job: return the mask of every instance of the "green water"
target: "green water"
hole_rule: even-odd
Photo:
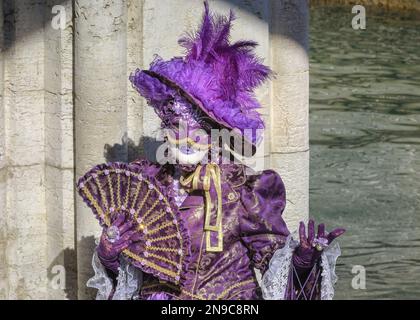
[[[329,228],[343,226],[347,228],[347,232],[340,240],[342,252],[337,271],[339,278],[336,294],[336,299],[420,299],[420,86],[420,20],[405,20],[383,16],[367,11],[367,30],[353,30],[351,26],[351,9],[316,9],[311,11],[310,50],[311,91],[310,98],[310,152],[311,156],[310,177],[310,213],[316,220],[325,222]],[[351,287],[353,265],[363,265],[366,269],[366,290]]]

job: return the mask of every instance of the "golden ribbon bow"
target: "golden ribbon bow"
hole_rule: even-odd
[[[180,182],[182,186],[195,190],[202,189],[198,186],[201,183],[205,194],[205,216],[204,229],[206,237],[206,252],[219,252],[223,251],[222,213],[222,199],[221,176],[220,168],[217,164],[211,163],[204,166],[205,173],[204,174],[201,181],[201,172],[203,168],[203,165],[198,165],[196,169],[192,174],[185,178],[181,176]],[[212,181],[214,185],[217,197],[216,221],[215,225],[211,225],[211,209],[212,201],[210,191]],[[217,245],[213,246],[211,243],[211,232],[217,232]]]

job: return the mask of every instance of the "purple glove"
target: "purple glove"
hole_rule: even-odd
[[[300,241],[300,245],[296,248],[295,253],[293,256],[293,262],[295,267],[301,270],[304,269],[308,269],[312,268],[317,261],[321,255],[323,250],[336,238],[343,234],[346,230],[342,228],[338,228],[327,234],[325,232],[325,224],[318,224],[318,232],[315,238],[315,225],[314,221],[310,218],[308,225],[308,237],[306,237],[305,225],[304,222],[300,222],[299,231]]]
[[[119,256],[121,252],[134,242],[140,239],[136,239],[141,235],[135,230],[135,224],[131,221],[126,222],[126,215],[122,214],[117,214],[109,228],[103,230],[99,244],[97,248],[97,254],[102,264],[108,269],[118,275],[119,260]]]

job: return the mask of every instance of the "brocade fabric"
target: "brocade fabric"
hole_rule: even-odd
[[[142,172],[143,176],[153,176],[159,181],[170,201],[178,205],[177,211],[189,238],[189,252],[183,252],[187,257],[182,268],[181,281],[177,284],[161,279],[158,273],[150,274],[143,272],[141,284],[135,295],[133,289],[138,282],[137,277],[129,276],[134,272],[127,272],[122,276],[110,282],[106,279],[108,274],[98,265],[98,261],[94,258],[95,281],[91,280],[90,285],[97,288],[99,297],[103,299],[110,292],[109,283],[117,283],[108,299],[124,297],[149,300],[164,299],[197,299],[201,300],[232,299],[237,300],[262,299],[264,294],[264,299],[331,299],[333,295],[333,285],[336,279],[334,271],[335,261],[339,254],[326,255],[312,268],[307,271],[294,268],[291,257],[297,244],[293,240],[282,216],[286,203],[286,193],[284,184],[280,176],[274,170],[266,170],[256,174],[247,174],[250,169],[240,164],[221,164],[223,250],[219,252],[210,252],[206,250],[206,240],[204,228],[205,208],[205,197],[202,189],[186,190],[180,187],[178,177],[192,173],[182,166],[166,165],[161,166],[142,159],[130,163],[130,167]],[[261,289],[254,269],[259,269],[262,275]],[[216,201],[212,201],[211,212],[214,219],[217,208]],[[166,237],[162,231],[156,237]],[[212,242],[217,243],[216,237],[211,237]],[[304,289],[298,287],[305,283]]]
[[[202,191],[196,190],[188,194],[183,202],[179,207],[179,213],[190,238],[190,256],[184,272],[181,276],[183,281],[181,286],[176,286],[170,283],[161,281],[156,277],[145,274],[140,295],[141,299],[147,299],[151,296],[163,292],[175,299],[258,299],[262,297],[255,273],[254,267],[264,273],[273,254],[276,250],[283,247],[289,234],[287,227],[282,217],[286,202],[286,194],[283,182],[279,175],[273,170],[267,170],[255,175],[246,175],[246,166],[236,164],[221,164],[223,248],[223,252],[206,252],[204,228],[204,195]],[[145,160],[139,160],[133,163],[143,167],[144,172],[155,176],[168,190],[167,195],[171,195],[175,183],[173,178],[175,167],[170,165],[160,167]],[[214,201],[212,210],[216,210]],[[182,189],[178,192],[185,193]]]

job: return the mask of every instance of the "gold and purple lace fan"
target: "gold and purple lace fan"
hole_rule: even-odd
[[[104,228],[108,228],[116,214],[123,213],[135,221],[138,232],[142,235],[141,239],[122,252],[130,259],[131,263],[145,272],[155,275],[160,279],[179,284],[181,273],[185,264],[185,259],[188,254],[189,242],[188,235],[174,207],[170,202],[160,184],[152,176],[145,176],[141,166],[122,163],[112,163],[97,166],[80,178],[77,186],[79,194],[92,210]]]

